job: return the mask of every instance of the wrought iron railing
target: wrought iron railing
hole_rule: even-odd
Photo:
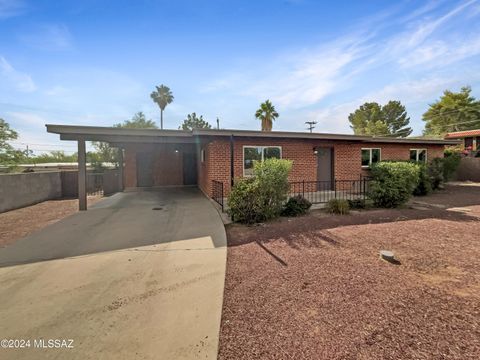
[[[224,211],[224,192],[223,183],[219,181],[216,180],[212,180],[212,199],[216,202],[221,206],[222,211]]]
[[[289,196],[301,195],[313,204],[317,204],[326,203],[332,199],[357,200],[366,200],[367,196],[370,179],[366,178],[362,178],[358,180],[343,180],[321,181],[300,181],[290,182],[290,189]]]
[[[321,181],[295,181],[290,183],[289,197],[299,195],[301,195],[313,204],[319,204],[326,203],[333,199],[340,199],[353,201],[358,200],[366,201],[367,197],[368,191],[371,178],[363,177],[357,180],[343,180]],[[224,187],[222,182],[216,180],[212,180],[212,199],[220,205],[223,212],[224,210]]]

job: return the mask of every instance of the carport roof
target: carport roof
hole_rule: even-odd
[[[181,138],[182,141],[192,141],[194,136],[211,137],[253,137],[295,139],[337,140],[361,142],[394,143],[419,144],[429,144],[452,145],[459,144],[458,140],[433,139],[417,138],[403,138],[381,137],[360,135],[317,133],[273,131],[269,132],[245,130],[215,129],[196,129],[192,131],[180,130],[136,129],[112,127],[81,126],[46,124],[47,132],[59,134],[62,140],[81,140],[115,142],[156,142],[163,138]]]

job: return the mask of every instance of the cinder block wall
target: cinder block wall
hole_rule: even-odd
[[[61,172],[42,172],[40,173],[0,174],[0,213],[30,205],[43,201],[62,197],[62,193]]]
[[[359,179],[361,175],[368,175],[369,171],[361,168],[361,148],[381,148],[381,160],[410,160],[410,149],[427,149],[427,156],[428,160],[438,157],[443,157],[444,145],[431,145],[425,146],[414,144],[403,144],[340,142],[313,140],[277,139],[242,139],[236,138],[234,145],[234,178],[241,178],[243,174],[243,146],[247,145],[258,146],[282,146],[282,158],[292,160],[293,165],[289,181],[317,181],[317,158],[313,148],[320,147],[330,147],[334,149],[334,174],[336,180],[354,180]],[[213,141],[204,145],[205,155],[205,160],[199,168],[199,186],[207,194],[211,196],[211,180],[217,180],[223,182],[225,195],[230,192],[230,144],[228,139]]]

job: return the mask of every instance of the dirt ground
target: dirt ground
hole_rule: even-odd
[[[62,199],[58,200],[51,200],[43,202],[30,206],[5,212],[0,214],[0,247],[11,244],[17,240],[60,220],[78,211],[78,199]],[[98,195],[94,196],[88,196],[86,204],[91,205],[103,198]]]
[[[219,359],[480,359],[480,186],[447,186],[445,190],[426,197],[415,198],[409,207],[403,209],[362,211],[345,216],[332,216],[316,211],[304,217],[286,219],[251,227],[232,225],[227,228],[229,245],[219,353]],[[380,259],[379,251],[383,249],[392,250],[400,263],[392,264]]]

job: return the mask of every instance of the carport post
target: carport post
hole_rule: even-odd
[[[78,139],[78,188],[79,210],[82,211],[87,210],[87,204],[86,183],[86,159],[85,140],[81,139]]]
[[[124,187],[124,165],[123,150],[122,148],[118,148],[118,154],[119,172],[119,186],[121,191],[123,191]]]

